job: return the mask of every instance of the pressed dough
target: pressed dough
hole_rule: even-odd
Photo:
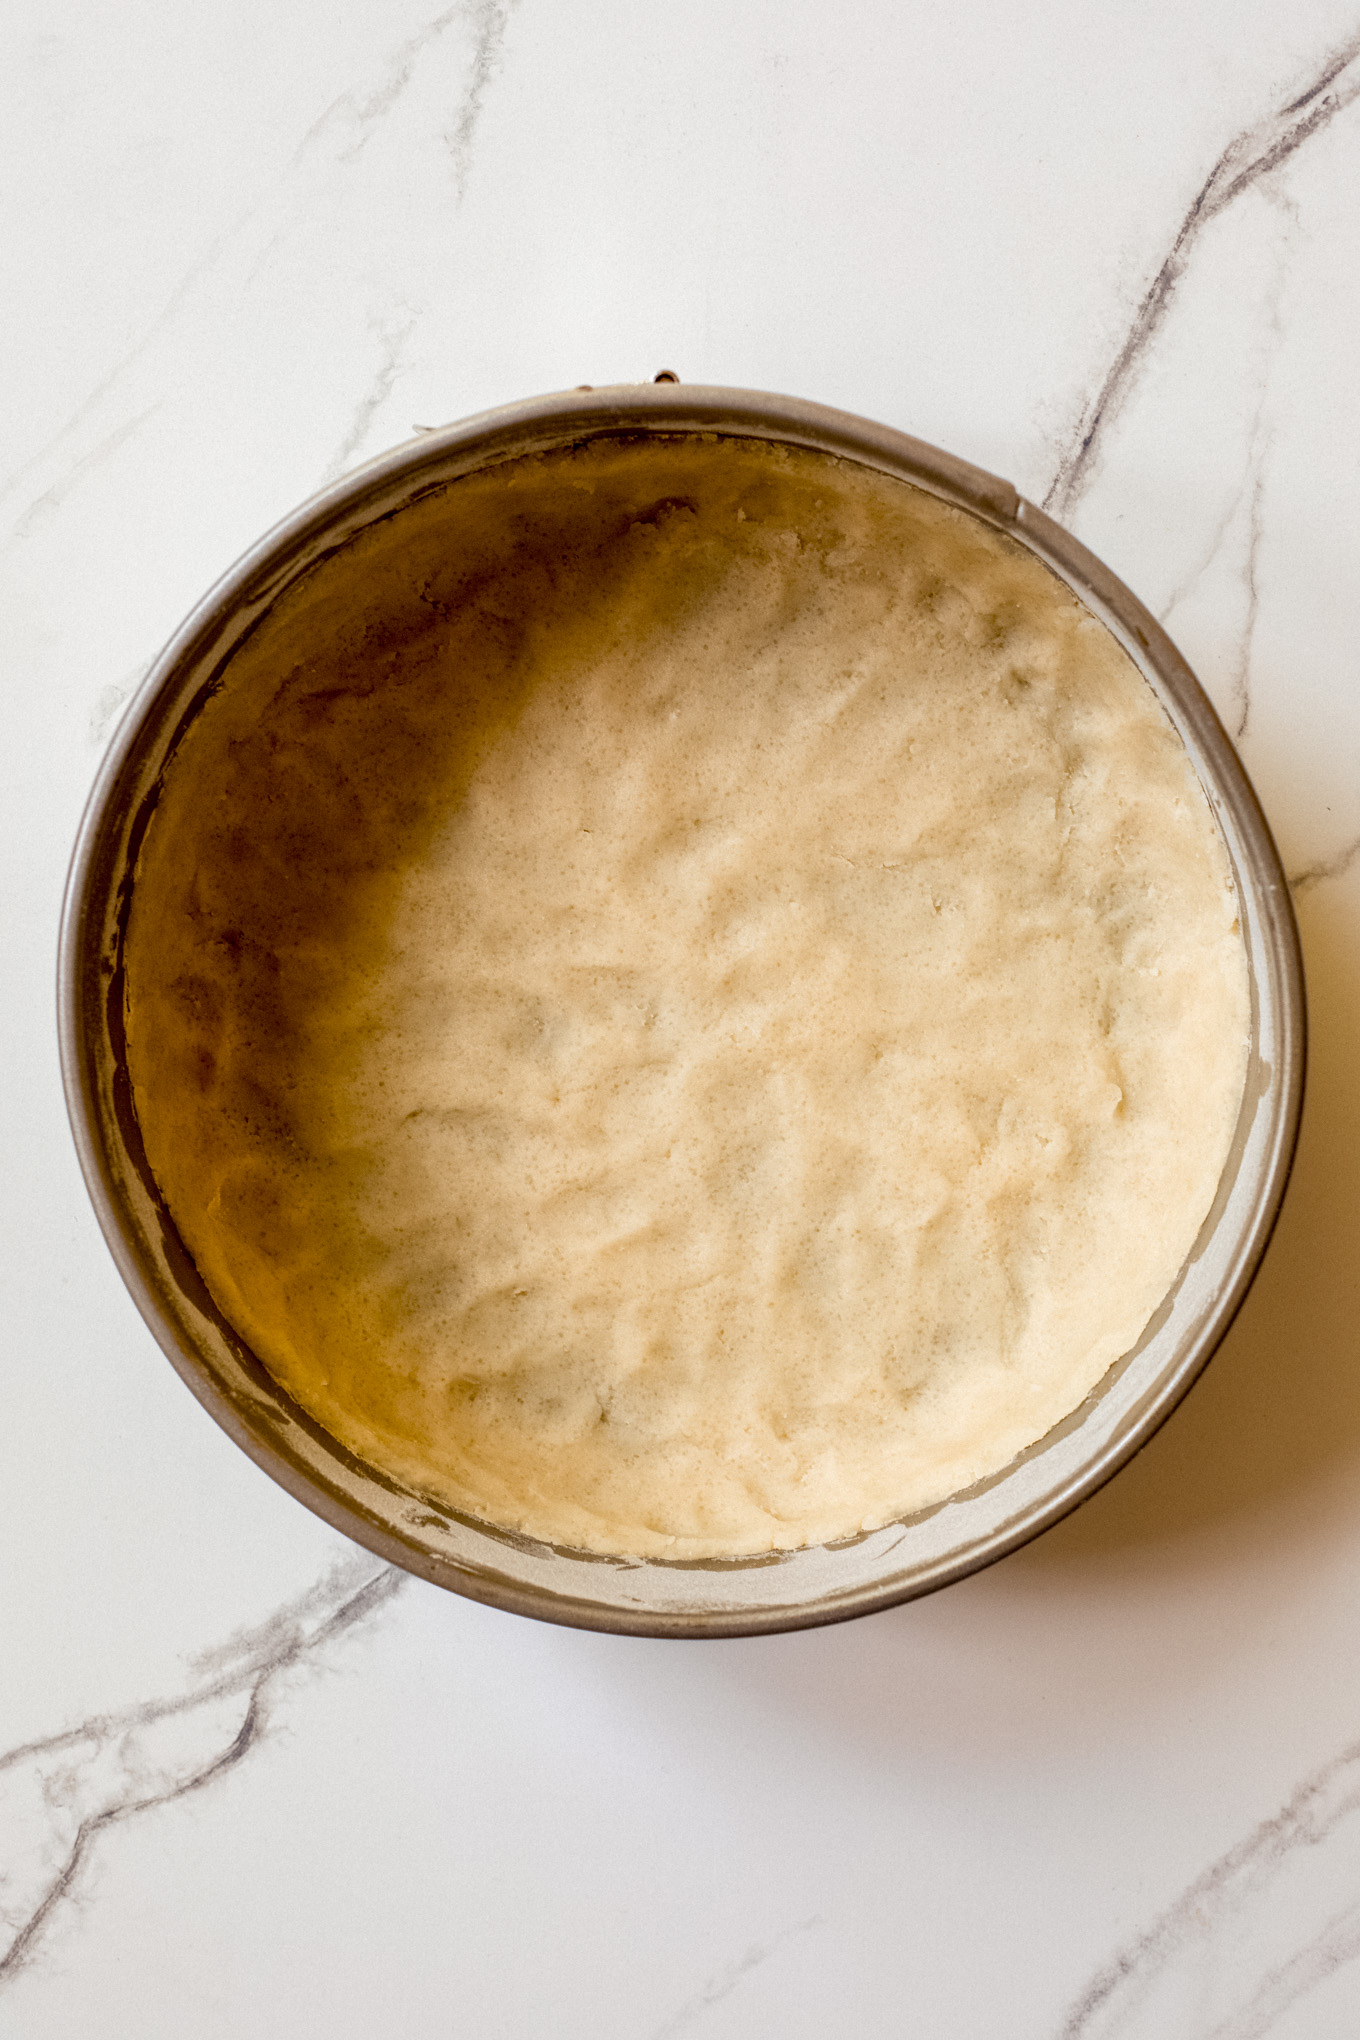
[[[873,1528],[991,1476],[1073,1410],[1138,1338],[1175,1280],[1213,1201],[1241,1103],[1248,1022],[1247,972],[1225,848],[1179,739],[1116,640],[1024,549],[922,491],[851,464],[753,442],[681,436],[594,442],[461,479],[353,540],[280,600],[239,650],[169,766],[137,869],[126,954],[128,1060],[148,1157],[177,1226],[219,1306],[285,1389],[352,1452],[418,1492],[490,1523],[595,1552],[699,1558],[798,1546]]]

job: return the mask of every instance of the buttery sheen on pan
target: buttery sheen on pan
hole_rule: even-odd
[[[286,1390],[354,1454],[413,1489],[486,1522],[599,1553],[700,1558],[796,1547],[873,1528],[992,1476],[1073,1410],[1143,1332],[1195,1243],[1227,1158],[1245,1077],[1249,982],[1225,848],[1182,746],[1143,679],[1104,627],[1022,547],[910,485],[823,455],[698,434],[602,439],[465,477],[362,534],[281,599],[238,651],[170,763],[137,869],[126,951],[128,1060],[148,1157],[173,1219],[222,1311]]]

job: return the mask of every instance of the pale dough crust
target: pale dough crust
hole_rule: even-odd
[[[1141,677],[1107,631],[1024,550],[918,490],[842,462],[730,440],[604,441],[464,480],[365,535],[284,599],[240,652],[173,762],[139,862],[128,945],[128,1059],[149,1159],[178,1226],[219,1305],[293,1396],[352,1451],[421,1492],[498,1525],[599,1552],[702,1558],[802,1545],[874,1527],[992,1475],[1074,1409],[1139,1335],[1177,1276],[1215,1196],[1243,1093],[1249,989],[1225,849],[1183,748]]]

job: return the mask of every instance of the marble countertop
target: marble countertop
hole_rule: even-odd
[[[3,496],[6,957],[4,1426],[0,1426],[0,2035],[28,2040],[357,2040],[408,2031],[491,2040],[813,2040],[831,2034],[960,2040],[1350,2040],[1360,2029],[1360,1163],[1360,568],[1360,7],[1355,0],[1146,0],[1138,8],[871,0],[559,0],[162,5],[16,0],[3,27],[10,296]],[[725,1644],[651,1643],[558,1630],[476,1607],[385,1569],[295,1505],[218,1433],[166,1364],[108,1259],[77,1171],[59,1087],[50,989],[63,872],[84,796],[122,706],[178,618],[242,548],[325,479],[429,424],[541,389],[647,378],[665,366],[687,379],[793,392],[888,421],[1006,476],[1073,526],[1169,624],[1237,737],[1294,877],[1315,1029],[1303,1144],[1280,1230],[1247,1307],[1201,1386],[1137,1462],[1066,1524],[990,1571],[926,1601],[834,1630]]]

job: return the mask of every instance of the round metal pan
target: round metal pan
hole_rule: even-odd
[[[1279,856],[1239,758],[1189,668],[1149,612],[1097,558],[1007,483],[893,429],[788,397],[671,382],[549,394],[421,435],[318,494],[265,536],[200,602],[158,660],[124,721],[90,796],[69,875],[60,943],[59,1024],[64,1084],[79,1157],[104,1234],[133,1297],[174,1366],[223,1429],[283,1487],[332,1525],[391,1562],[480,1602],[581,1627],[653,1636],[710,1637],[762,1633],[842,1620],[932,1591],[994,1561],[1057,1521],[1113,1475],[1149,1438],[1203,1369],[1243,1300],[1273,1229],[1294,1153],[1305,1069],[1305,999],[1296,925]],[[527,453],[618,432],[717,432],[819,450],[914,483],[1028,547],[1111,630],[1143,673],[1180,734],[1221,829],[1236,884],[1252,982],[1252,1033],[1244,1103],[1216,1201],[1178,1280],[1138,1343],[1071,1416],[998,1475],[934,1508],[843,1543],[737,1561],[622,1561],[536,1543],[446,1510],[352,1458],[276,1385],[209,1296],[157,1190],[142,1146],[123,1047],[123,945],[137,856],[169,760],[209,691],[229,681],[231,655],[289,585],[365,527],[463,474]]]

